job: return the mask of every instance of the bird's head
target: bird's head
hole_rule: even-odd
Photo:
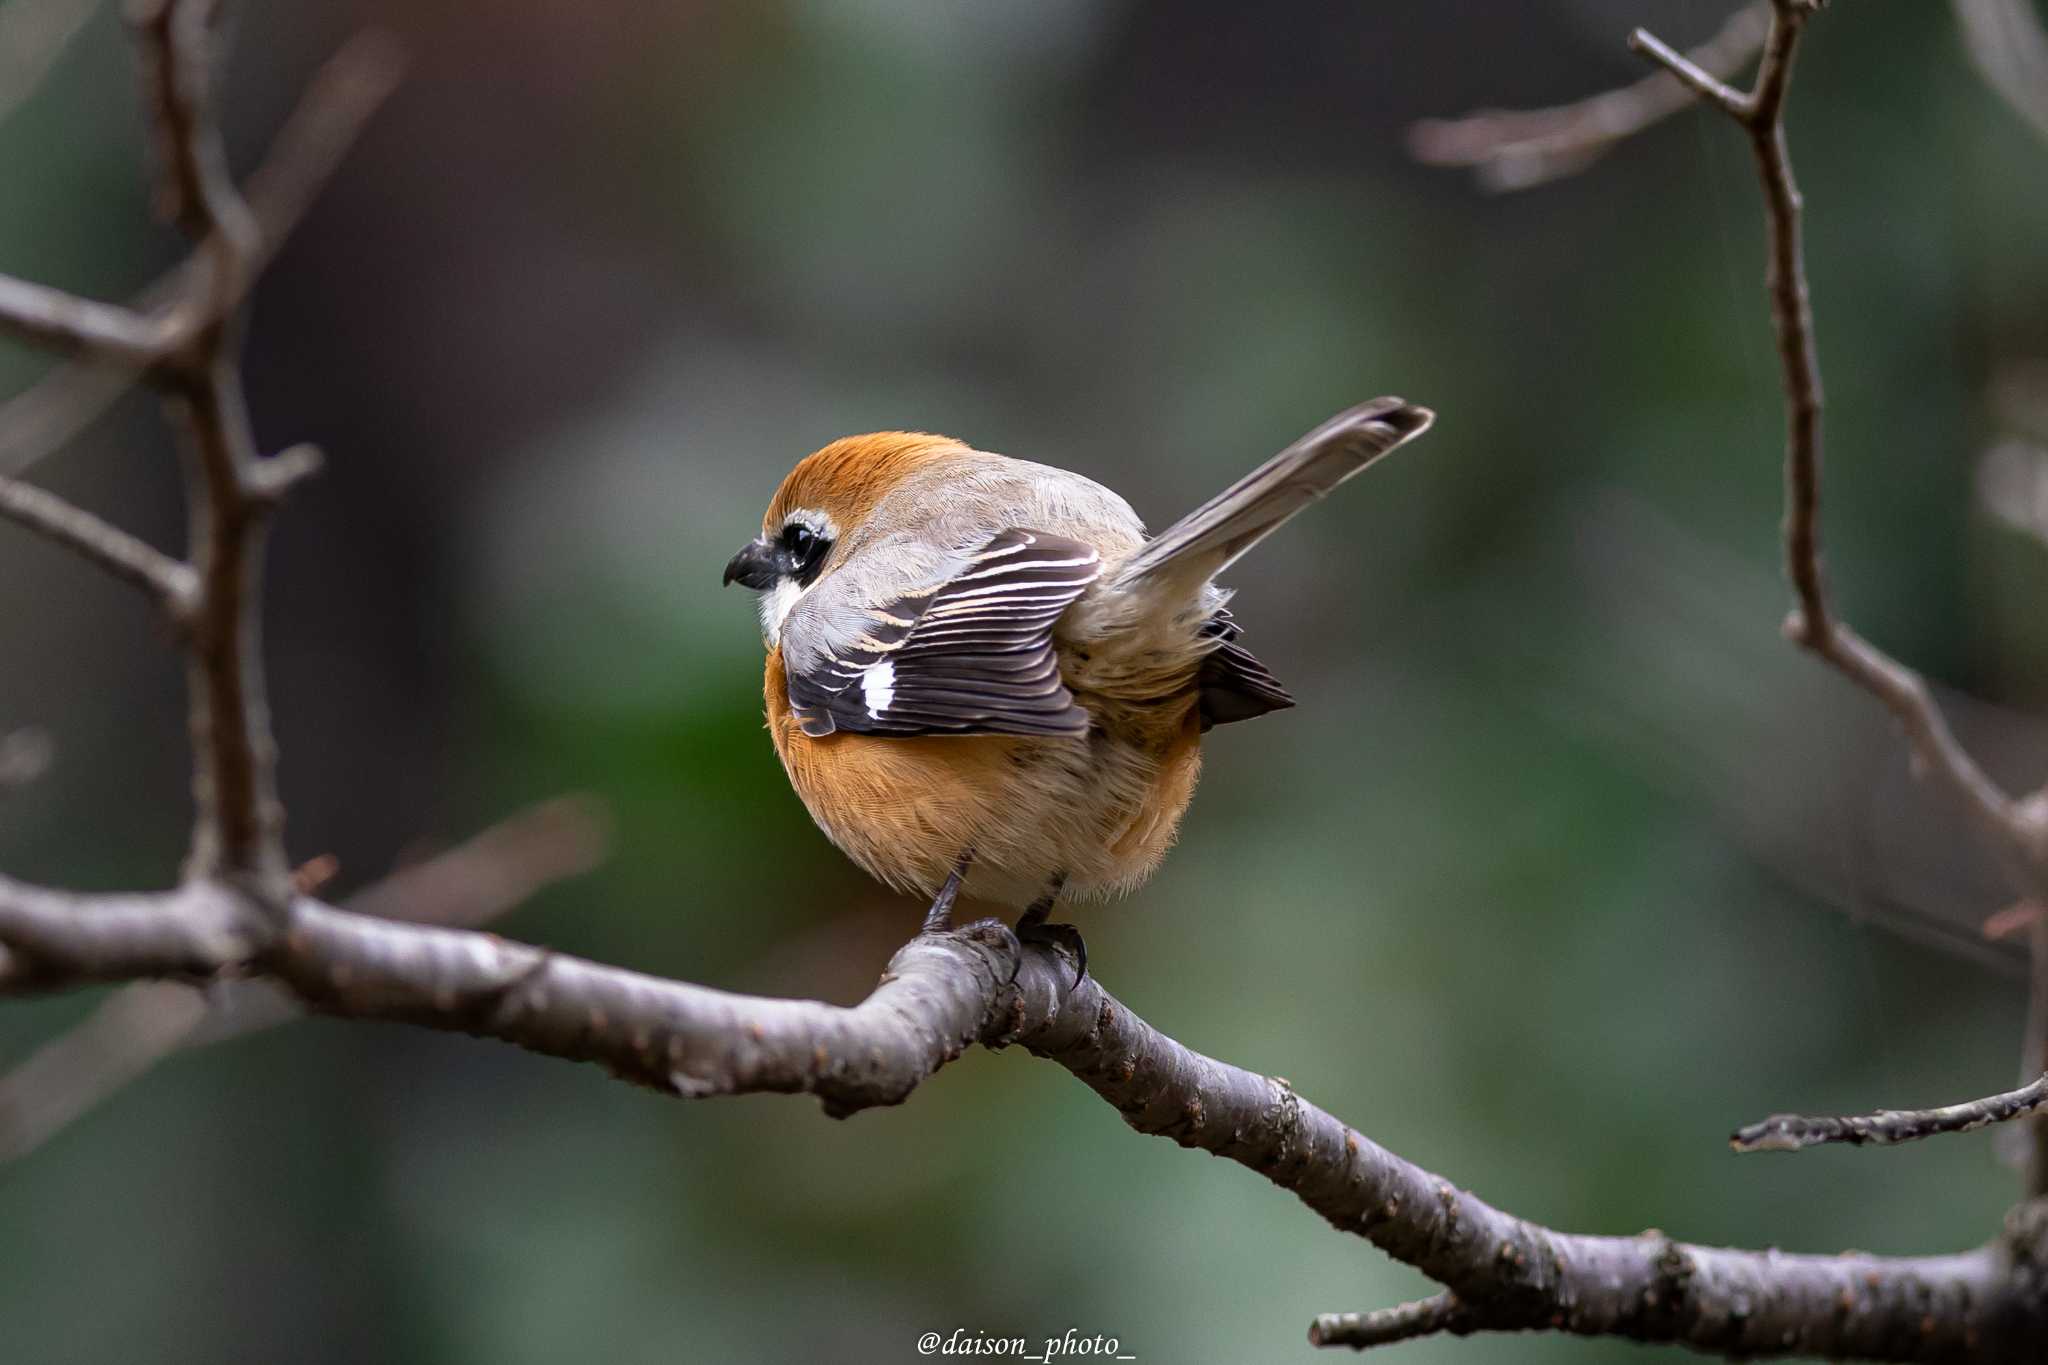
[[[759,592],[764,641],[775,646],[787,613],[834,563],[834,552],[867,520],[875,505],[904,479],[934,461],[965,450],[954,438],[923,433],[890,431],[840,438],[803,459],[786,476],[769,504],[759,536],[742,547],[725,565],[723,583],[739,583]]]

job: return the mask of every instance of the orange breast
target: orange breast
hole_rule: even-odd
[[[1000,736],[950,737],[880,737],[841,731],[818,740],[805,735],[790,709],[779,647],[768,654],[764,685],[770,735],[793,785],[812,817],[835,843],[870,874],[898,889],[929,895],[936,891],[966,848],[985,842],[1003,796],[1012,753],[1024,741]]]
[[[1200,773],[1200,726],[1191,694],[1184,708],[1151,708],[1139,724],[1120,724],[1128,707],[1096,714],[1100,727],[1086,740],[1003,736],[872,736],[843,731],[816,740],[804,734],[788,703],[785,669],[778,648],[768,654],[764,683],[768,724],[776,751],[807,810],[835,844],[871,875],[896,888],[929,896],[936,891],[967,849],[974,854],[966,895],[1021,906],[1036,898],[1060,874],[1074,898],[1092,898],[1131,891],[1148,877],[1171,845]]]

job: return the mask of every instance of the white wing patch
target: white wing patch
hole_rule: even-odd
[[[870,717],[878,717],[889,708],[895,697],[895,665],[892,659],[884,659],[880,662],[861,671],[861,682],[863,697]]]

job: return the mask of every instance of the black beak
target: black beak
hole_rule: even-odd
[[[721,585],[730,585],[736,581],[753,590],[767,590],[775,585],[782,573],[775,547],[757,538],[742,548],[725,566]]]

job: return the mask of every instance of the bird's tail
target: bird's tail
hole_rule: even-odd
[[[1151,540],[1120,568],[1115,587],[1146,590],[1148,597],[1162,588],[1192,590],[1212,578],[1289,519],[1380,458],[1429,428],[1435,413],[1396,397],[1381,397],[1334,416]]]

